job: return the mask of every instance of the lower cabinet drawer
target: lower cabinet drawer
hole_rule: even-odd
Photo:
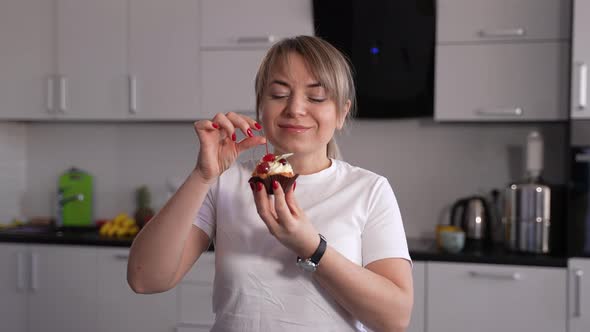
[[[480,264],[468,264],[429,262],[427,266],[427,283],[428,295],[426,315],[426,324],[429,332],[448,331],[478,331],[482,332],[511,331],[533,331],[566,332],[566,297],[567,271],[563,268],[536,267]]]

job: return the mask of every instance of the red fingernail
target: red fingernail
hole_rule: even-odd
[[[255,184],[252,182],[250,182],[250,186],[253,191],[255,190]]]
[[[253,137],[253,134],[251,129],[247,129],[247,134],[249,137]]]
[[[296,185],[296,180],[293,184],[293,191],[295,191]]]
[[[273,189],[278,189],[279,185],[280,184],[276,181],[273,181],[272,185],[273,187]]]
[[[235,141],[236,141],[236,135],[234,132],[231,137],[232,140]]]
[[[216,129],[220,128],[218,127],[220,126],[216,123],[212,123],[212,126]]]
[[[262,129],[262,126],[258,123],[257,122],[254,124],[255,126],[258,130]]]
[[[260,182],[257,182],[256,187],[257,185],[257,191],[260,192],[262,190],[263,186],[264,185]]]

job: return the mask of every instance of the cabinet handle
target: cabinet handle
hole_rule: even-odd
[[[470,271],[469,274],[471,277],[476,278],[494,279],[501,280],[513,280],[518,281],[523,279],[523,275],[517,272],[509,273],[502,273],[484,272]]]
[[[25,283],[25,270],[24,272],[25,260],[26,258],[24,253],[22,252],[18,252],[17,255],[17,290],[20,291],[24,290],[26,286]]]
[[[522,108],[518,107],[514,107],[516,108],[488,108],[480,109],[476,110],[476,114],[480,115],[497,116],[520,116],[524,113],[523,112]]]
[[[59,103],[59,110],[63,113],[65,113],[67,109],[67,90],[68,84],[67,79],[66,77],[62,75],[59,79],[60,98]]]
[[[525,36],[526,32],[524,28],[513,28],[511,29],[488,29],[480,30],[479,32],[479,36],[484,38],[489,37],[521,37]]]
[[[578,66],[579,75],[578,98],[578,103],[577,110],[584,110],[587,105],[587,79],[588,69],[587,64],[583,63],[579,63]]]
[[[115,253],[114,258],[118,260],[123,260],[127,261],[129,257],[129,255],[127,254],[116,254]]]
[[[136,76],[130,74],[129,79],[129,98],[130,96],[129,105],[129,110],[131,114],[135,114],[138,112],[137,101],[137,80]]]
[[[50,113],[54,111],[54,78],[55,77],[51,76],[47,79],[47,90],[46,107],[47,109]]]
[[[36,291],[39,289],[38,270],[38,265],[39,255],[36,253],[32,253],[31,256],[31,282],[30,287],[32,291]]]
[[[576,317],[581,317],[582,313],[581,312],[581,286],[583,274],[583,272],[581,269],[577,269],[575,270],[574,271],[574,299],[575,299],[573,316]]]
[[[237,39],[237,43],[243,44],[262,43],[270,43],[274,42],[276,38],[272,35],[268,35],[266,36],[246,36],[238,37]]]

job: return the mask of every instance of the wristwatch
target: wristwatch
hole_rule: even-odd
[[[315,272],[319,266],[319,262],[326,250],[327,246],[326,240],[323,235],[319,234],[320,240],[318,247],[311,257],[307,259],[303,259],[298,256],[297,259],[297,265],[303,270],[309,272]]]

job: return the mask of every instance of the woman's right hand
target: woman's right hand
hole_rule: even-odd
[[[254,135],[253,130],[259,131],[262,128],[256,121],[246,116],[232,112],[225,114],[219,113],[211,120],[201,120],[194,123],[194,127],[200,143],[200,148],[195,171],[200,173],[203,179],[207,181],[213,181],[225,171],[237,158],[241,152],[249,149],[258,145],[265,144],[267,140],[263,137]],[[236,130],[240,129],[246,137],[238,143],[236,139]]]

